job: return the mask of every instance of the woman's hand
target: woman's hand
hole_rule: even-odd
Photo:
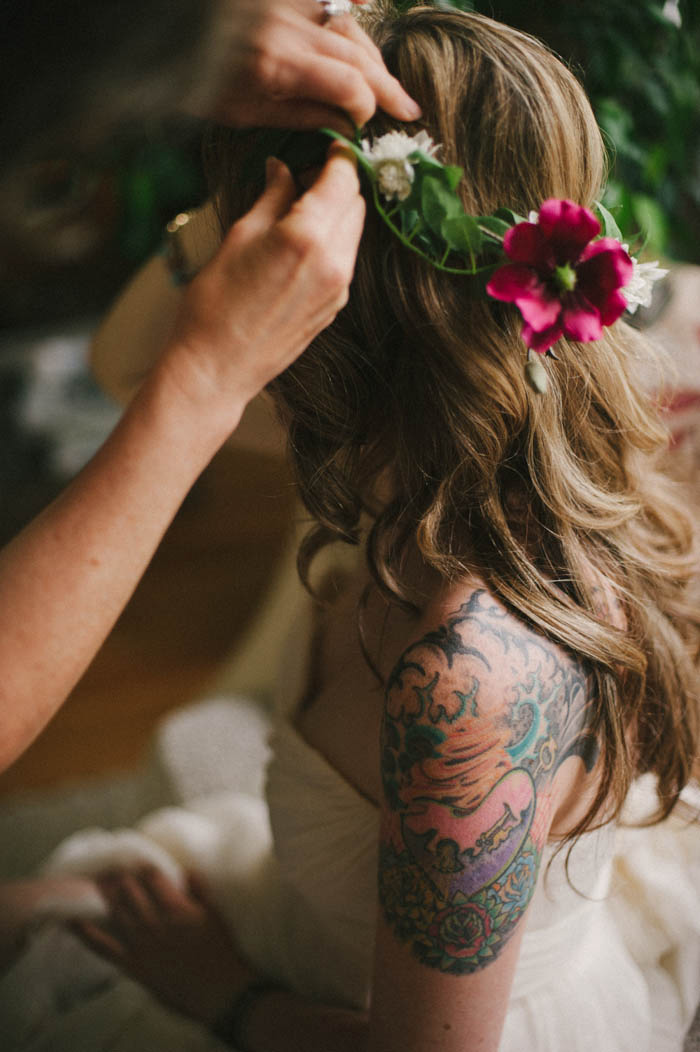
[[[295,128],[312,128],[330,125],[344,131],[348,130],[347,114],[359,126],[364,125],[378,107],[401,120],[416,120],[420,115],[420,108],[388,72],[378,49],[349,15],[334,15],[325,26],[318,23],[323,10],[316,0],[287,0],[272,5],[254,37],[244,69],[225,83],[209,116],[218,122],[238,126],[261,126]]]
[[[346,303],[366,211],[353,161],[333,145],[328,160],[310,189],[297,199],[294,181],[286,166],[273,159],[268,164],[268,187],[251,211],[232,227],[215,257],[188,287],[172,339],[155,371],[169,380],[169,390],[182,393],[201,410],[202,425],[216,428],[221,420],[222,439],[235,427],[246,403],[300,354]]]
[[[220,1017],[254,976],[253,971],[240,959],[230,934],[218,913],[208,901],[202,882],[191,876],[187,890],[180,890],[157,869],[146,867],[136,871],[104,874],[97,882],[109,908],[108,927],[82,921],[74,923],[74,931],[100,955],[110,960],[170,1007],[210,1026]]]

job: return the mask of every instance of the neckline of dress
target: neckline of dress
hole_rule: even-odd
[[[349,777],[332,764],[327,756],[304,736],[297,722],[305,700],[308,695],[311,679],[314,643],[318,628],[317,617],[317,608],[309,595],[305,593],[305,602],[299,606],[303,612],[300,620],[310,619],[310,638],[305,649],[301,675],[302,682],[299,690],[295,690],[287,700],[280,705],[278,700],[275,723],[278,729],[283,726],[301,748],[309,755],[349,794],[372,809],[373,814],[378,818],[380,811],[380,804],[361,790]],[[548,837],[543,848],[543,853],[554,853],[561,844],[562,837],[552,838]]]
[[[314,757],[316,763],[332,776],[337,783],[343,786],[346,791],[354,797],[371,808],[374,814],[378,817],[380,809],[380,805],[365,793],[339,769],[335,767],[324,753],[306,739],[293,718],[293,714],[279,714],[276,723],[276,733],[285,728],[288,733],[304,751]]]
[[[278,714],[275,726],[275,733],[279,733],[280,729],[284,729],[303,751],[314,758],[314,761],[342,787],[346,793],[350,794],[358,801],[370,808],[374,817],[379,818],[380,805],[360,790],[346,775],[333,765],[323,752],[309,742],[303,735],[289,714]],[[543,855],[553,854],[561,845],[561,837],[553,838],[548,837],[543,847]],[[582,837],[596,834],[599,830],[598,828],[582,833]]]

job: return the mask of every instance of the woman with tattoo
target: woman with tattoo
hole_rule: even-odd
[[[91,878],[110,858],[88,836],[63,855],[76,901],[96,894],[105,915],[62,933],[36,938],[6,976],[5,990],[47,972],[51,937],[69,945],[79,991],[54,1010],[52,1049],[101,1048],[122,1004],[137,1004],[132,1020],[155,1019],[157,1000],[209,1029],[170,1033],[168,1048],[234,1047],[247,1052],[366,1050],[372,1052],[679,1052],[700,994],[700,833],[677,814],[698,752],[697,671],[698,617],[687,596],[693,570],[693,532],[679,495],[655,465],[666,435],[637,379],[648,352],[638,334],[610,315],[598,339],[559,332],[544,394],[527,385],[520,315],[510,303],[487,301],[475,281],[434,268],[391,235],[370,206],[348,305],[305,354],[268,387],[286,431],[301,496],[315,523],[299,550],[300,569],[322,599],[305,601],[285,654],[265,807],[243,797],[145,821],[131,856],[157,863]],[[441,146],[440,160],[465,170],[460,190],[468,214],[485,217],[503,206],[524,217],[551,199],[569,202],[579,224],[602,193],[605,151],[588,102],[571,73],[535,40],[483,17],[425,6],[400,14],[380,3],[365,21],[389,68],[423,107],[422,128]],[[219,143],[218,202],[225,230],[259,192],[252,173],[260,136],[224,134]],[[178,861],[202,870],[209,886],[170,879]],[[41,892],[27,886],[13,889],[17,917]],[[377,115],[373,134],[397,128],[397,122]],[[334,552],[345,547],[354,553],[340,574]],[[406,162],[395,158],[394,184],[401,191]],[[559,294],[566,314],[576,290],[572,283]],[[322,548],[330,557],[324,574],[315,565]],[[163,1028],[181,1018],[162,1009]],[[81,1011],[90,1043],[78,1038]]]

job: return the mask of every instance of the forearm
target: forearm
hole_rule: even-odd
[[[368,1015],[363,1012],[329,1006],[286,992],[270,992],[256,1002],[245,1026],[245,1052],[366,1052],[368,1038]]]
[[[293,176],[280,162],[270,162],[267,190],[226,236],[217,255],[187,287],[175,325],[176,333],[112,436],[74,484],[0,554],[0,770],[18,756],[51,717],[85,669],[124,606],[190,486],[240,420],[244,406],[299,355],[345,304],[365,215],[356,170],[343,155],[333,152],[314,185],[298,201]]]
[[[0,770],[12,762],[45,726],[87,667],[129,598],[189,488],[236,423],[242,409],[232,408],[229,423],[203,420],[195,404],[180,390],[163,368],[150,377],[105,445],[62,495],[0,553]]]

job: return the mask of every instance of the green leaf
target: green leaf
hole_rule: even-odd
[[[487,216],[477,217],[477,222],[480,228],[484,228],[495,235],[502,240],[506,233],[512,228],[512,224],[501,218],[495,215]]]
[[[444,166],[435,158],[427,154],[420,150],[415,150],[409,155],[408,160],[412,163],[419,169],[429,169],[431,174],[436,174],[444,170]]]
[[[428,156],[420,151],[416,151],[410,159],[414,161],[417,172],[425,176],[429,175],[437,180],[451,193],[455,192],[463,176],[463,168],[456,166],[443,165],[434,158]]]
[[[457,216],[462,212],[461,203],[455,194],[446,189],[440,181],[432,176],[427,176],[422,180],[421,195],[421,211],[426,222],[435,233],[442,235],[442,224],[445,219]]]
[[[476,219],[468,215],[464,214],[460,216],[447,218],[442,221],[441,232],[449,246],[455,251],[467,254],[474,266],[474,256],[481,250],[483,238]]]
[[[602,203],[596,201],[594,204],[594,210],[600,220],[602,229],[602,235],[606,237],[610,237],[622,242],[623,237],[618,225],[611,213]]]
[[[450,190],[455,191],[457,188],[463,176],[463,169],[458,166],[444,166],[443,171],[446,184]]]
[[[646,182],[654,188],[658,188],[665,177],[669,167],[670,159],[668,147],[664,144],[657,144],[648,151],[644,166],[644,174]]]
[[[638,165],[643,162],[644,154],[640,147],[636,133],[634,118],[627,108],[617,99],[605,98],[598,101],[597,116],[601,127],[612,143],[616,153],[621,157]]]
[[[632,213],[631,195],[627,187],[617,180],[611,179],[607,184],[603,198],[605,206],[609,211],[614,211],[616,221],[626,241],[633,239],[634,221]]]
[[[494,216],[503,220],[510,226],[516,225],[516,224],[529,221],[526,218],[519,215],[509,208],[501,207],[495,211]]]
[[[643,236],[649,248],[653,251],[663,252],[668,238],[668,231],[666,219],[663,211],[654,199],[645,194],[631,194],[631,201],[632,211],[635,222],[639,225]]]
[[[408,236],[413,232],[416,226],[420,221],[420,216],[418,211],[412,208],[402,208],[399,214],[402,232]]]

